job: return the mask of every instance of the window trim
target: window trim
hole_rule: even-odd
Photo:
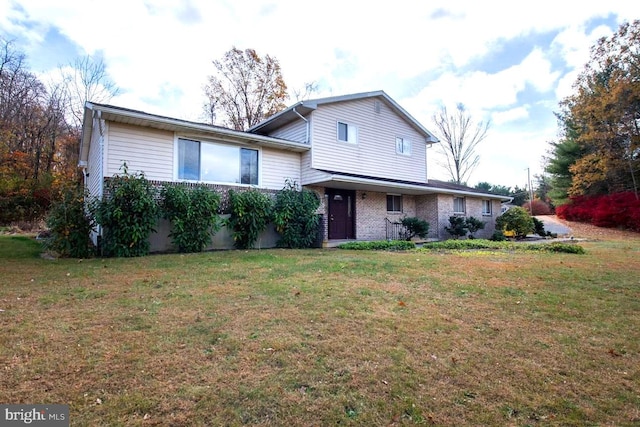
[[[350,144],[354,145],[358,143],[358,127],[345,121],[337,120],[336,123],[336,139],[338,142]],[[340,138],[340,129],[341,125],[346,126],[346,140]]]
[[[493,214],[493,204],[491,200],[489,199],[483,199],[482,202],[482,215],[485,216],[492,216]],[[489,210],[485,211],[485,203],[487,204]]]
[[[454,196],[453,199],[453,213],[456,214],[464,215],[466,212],[466,198],[464,197]],[[458,199],[462,200],[462,209],[461,211],[457,210],[456,209],[456,199]]]
[[[255,147],[236,144],[230,144],[212,140],[184,135],[176,135],[174,139],[174,164],[173,177],[175,182],[201,183],[221,185],[231,186],[252,187],[258,187],[262,185],[262,151],[261,147]],[[209,144],[237,148],[239,152],[240,163],[241,161],[241,150],[245,149],[257,152],[257,184],[247,184],[239,182],[215,181],[202,180],[202,144]],[[198,180],[179,178],[180,173],[179,154],[179,140],[186,140],[198,142],[200,149],[198,162],[199,162]],[[241,163],[238,166],[238,179],[242,180],[241,171],[242,173]]]
[[[396,153],[402,155],[407,156],[411,156],[412,148],[412,144],[411,140],[403,137],[397,136],[396,135],[395,143],[396,149]],[[408,148],[408,150],[406,149],[404,148]]]
[[[402,194],[392,193],[387,193],[386,196],[386,205],[387,213],[394,214],[400,214],[404,212],[403,209],[404,207],[403,198]],[[395,198],[399,198],[399,210],[389,210],[389,197]],[[393,201],[395,199],[392,199],[392,209],[396,207],[394,202]]]

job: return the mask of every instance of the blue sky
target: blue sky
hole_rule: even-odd
[[[477,121],[492,121],[487,139],[479,146],[480,164],[470,178],[469,185],[482,181],[509,186],[525,186],[529,167],[532,175],[542,172],[542,158],[559,131],[554,114],[559,101],[571,93],[571,86],[589,56],[589,48],[601,37],[610,35],[622,22],[637,19],[638,8],[630,1],[584,2],[578,7],[573,3],[541,0],[537,2],[491,1],[397,1],[393,2],[319,1],[114,0],[108,2],[89,0],[0,0],[0,36],[12,40],[27,56],[29,67],[44,80],[57,78],[58,68],[85,54],[102,55],[113,80],[122,90],[111,104],[191,120],[200,120],[204,86],[213,69],[211,61],[219,58],[232,47],[256,49],[260,54],[268,54],[279,59],[289,89],[301,89],[307,81],[319,83],[317,97],[383,89],[428,129],[434,130],[432,118],[442,105],[452,108],[462,102]],[[447,180],[435,150],[429,150],[429,178]]]

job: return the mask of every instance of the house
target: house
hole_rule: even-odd
[[[430,239],[448,238],[445,228],[451,215],[473,216],[486,222],[486,228],[477,234],[479,238],[492,235],[503,197],[466,187],[427,179],[427,157],[430,146],[440,141],[383,91],[371,92],[300,101],[244,132],[107,105],[87,103],[85,107],[83,133],[80,154],[80,166],[84,169],[86,187],[93,197],[102,197],[104,181],[118,172],[125,161],[130,171],[143,171],[147,179],[160,184],[168,182],[205,183],[219,190],[253,187],[266,190],[280,190],[288,179],[316,192],[322,202],[318,212],[323,218],[325,244],[342,240],[377,240],[395,237],[398,222],[405,216],[415,216],[430,222]],[[169,224],[160,223],[156,234],[151,237],[152,250],[169,250]],[[221,229],[214,238],[213,248],[229,248],[233,243],[228,233]],[[278,238],[273,230],[267,230],[259,243],[260,247],[273,246]]]

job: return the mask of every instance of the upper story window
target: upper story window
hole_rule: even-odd
[[[464,214],[465,212],[465,198],[461,197],[454,197],[453,202],[453,207],[454,213],[460,214]]]
[[[492,214],[492,204],[491,200],[482,200],[482,215],[491,216]]]
[[[357,142],[357,127],[353,125],[338,121],[337,124],[337,137],[338,141],[346,142],[356,144]]]
[[[177,179],[232,184],[239,184],[258,185],[258,150],[240,147],[180,138],[177,143]]]
[[[402,196],[400,195],[388,194],[387,197],[387,211],[390,212],[402,212],[403,207],[402,204]]]
[[[398,137],[396,137],[396,152],[400,154],[407,155],[407,156],[411,155],[411,141],[404,138]]]

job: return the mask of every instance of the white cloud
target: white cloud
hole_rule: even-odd
[[[462,101],[476,118],[494,118],[492,141],[527,141],[527,148],[543,144],[540,129],[528,130],[526,120],[518,133],[504,125],[532,114],[521,97],[529,89],[545,96],[545,104],[552,105],[569,92],[576,72],[588,58],[589,45],[612,29],[599,26],[587,33],[587,21],[617,13],[619,22],[637,17],[637,5],[627,0],[584,3],[580,5],[547,0],[529,4],[503,0],[480,2],[469,0],[454,2],[349,2],[334,0],[313,3],[290,0],[269,1],[249,0],[243,2],[196,0],[177,2],[170,0],[114,0],[109,3],[72,0],[0,0],[0,30],[20,38],[27,47],[41,43],[48,29],[55,27],[86,53],[102,52],[112,78],[123,91],[114,104],[161,114],[197,120],[200,113],[206,76],[213,72],[212,60],[220,58],[230,47],[251,48],[279,59],[289,88],[300,88],[307,81],[321,82],[322,95],[384,89],[429,129],[431,116],[440,103],[453,104]],[[537,46],[519,63],[493,73],[480,70],[462,71],[474,60],[494,52],[496,43],[552,31],[560,32],[550,46]],[[489,144],[487,150],[506,150],[483,155],[483,164],[492,165],[487,174],[500,169],[492,160],[512,155],[515,160],[526,149],[510,150],[496,142],[497,146]],[[562,56],[568,68],[561,74],[552,65],[553,55]],[[506,160],[509,168],[519,162]],[[70,58],[61,58],[60,63],[68,63]],[[551,136],[555,128],[544,129]]]
[[[495,112],[491,115],[491,119],[493,124],[500,125],[517,120],[529,117],[529,106],[525,105],[508,110],[505,111]]]

